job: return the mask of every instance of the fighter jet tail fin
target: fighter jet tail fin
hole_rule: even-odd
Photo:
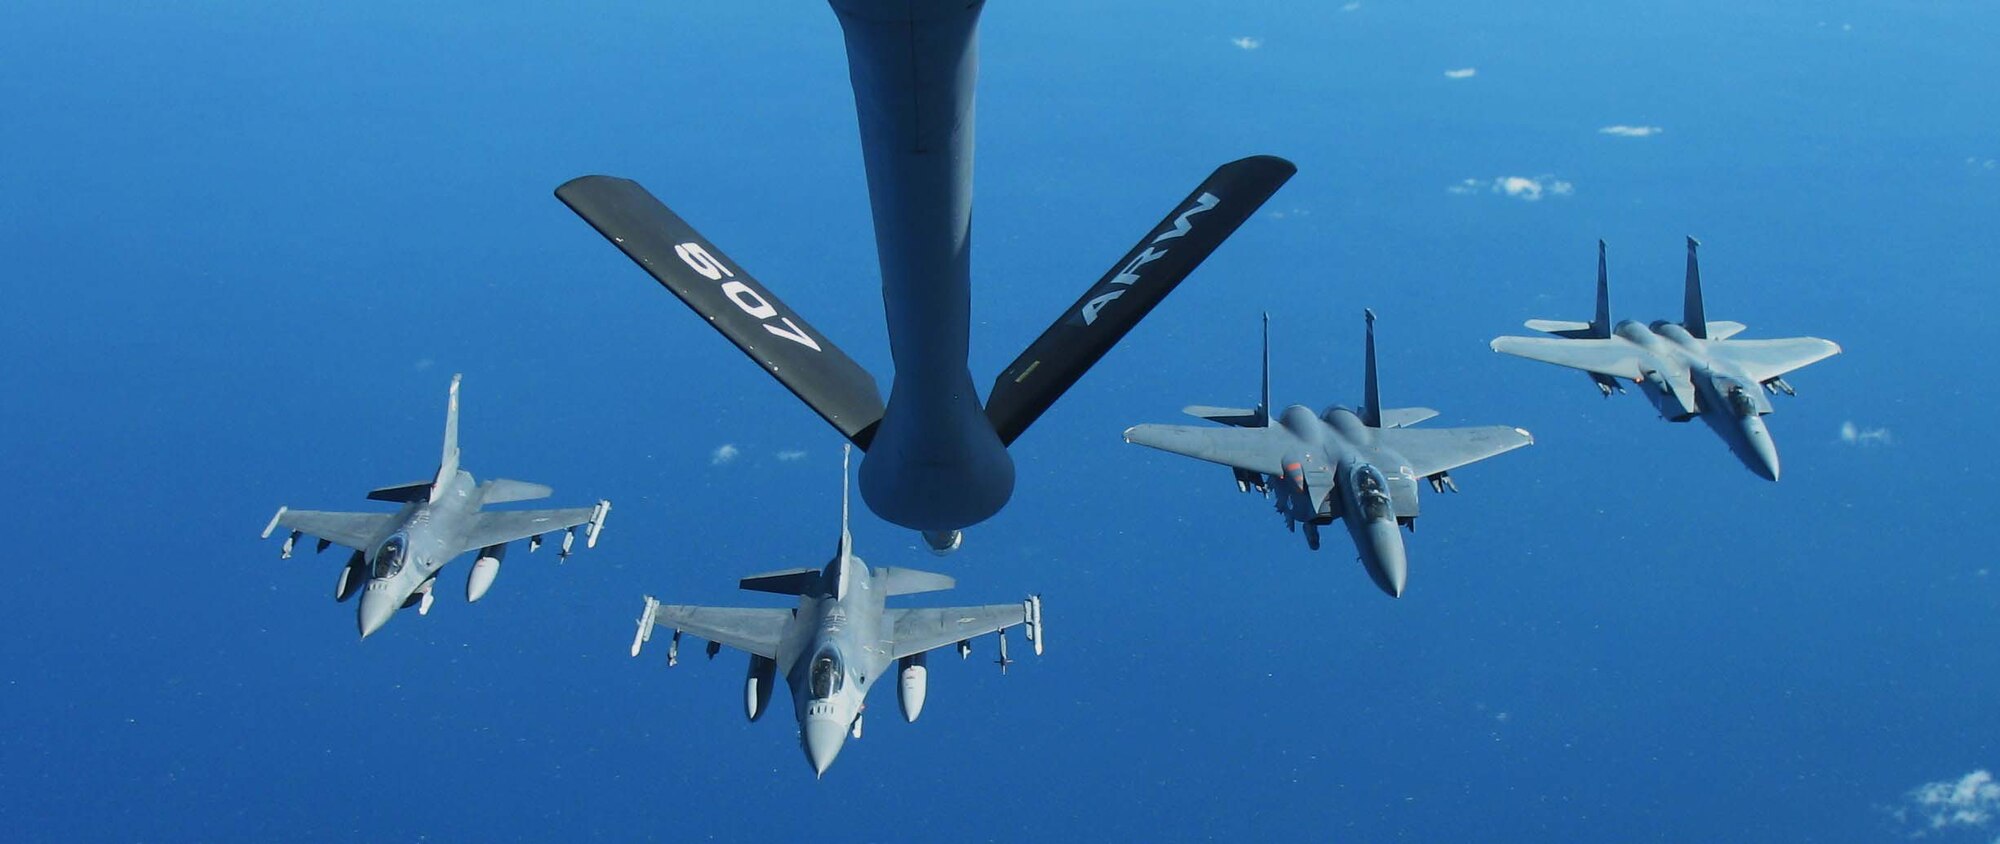
[[[1193,405],[1182,408],[1186,414],[1233,427],[1252,428],[1269,427],[1271,422],[1270,401],[1270,344],[1269,317],[1268,312],[1263,315],[1262,350],[1262,367],[1259,403],[1254,409]]]
[[[840,536],[837,551],[827,570],[827,576],[834,586],[835,599],[845,599],[854,568],[852,564],[852,536],[849,528],[850,512],[850,491],[851,487],[849,467],[852,446],[843,446],[842,487]]]
[[[435,501],[450,480],[457,475],[460,464],[460,451],[458,443],[459,415],[459,391],[462,374],[454,374],[450,385],[441,461],[434,481],[429,491],[429,500]]]
[[[1605,241],[1598,240],[1598,256],[1596,305],[1592,322],[1588,323],[1564,320],[1531,319],[1526,322],[1526,328],[1570,339],[1605,339],[1611,336],[1612,324],[1608,288],[1608,277]]]
[[[1366,344],[1365,357],[1364,398],[1360,416],[1363,423],[1370,427],[1379,428],[1383,426],[1383,417],[1378,375],[1374,324],[1377,317],[1371,309],[1364,309],[1364,316],[1366,324]]]
[[[854,444],[866,450],[885,409],[874,377],[635,181],[601,175],[576,178],[555,190],[557,197]]]
[[[1223,165],[1213,172],[1000,374],[988,396],[987,415],[1003,444],[1011,444],[1238,228],[1296,172],[1294,164],[1274,156],[1254,156]]]
[[[1690,236],[1687,240],[1687,255],[1684,300],[1685,312],[1683,326],[1694,338],[1705,338],[1709,336],[1699,272],[1697,253],[1698,241]]]

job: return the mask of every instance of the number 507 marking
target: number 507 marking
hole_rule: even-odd
[[[718,260],[697,242],[686,242],[675,246],[675,253],[694,271],[711,280],[721,282],[720,290],[744,313],[759,321],[767,332],[809,348],[816,352],[821,351],[821,346],[810,337],[789,317],[779,317],[777,309],[757,291],[740,281]],[[771,323],[774,317],[781,325]]]

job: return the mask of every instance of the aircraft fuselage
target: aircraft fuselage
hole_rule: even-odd
[[[1317,547],[1317,525],[1343,521],[1363,566],[1377,586],[1392,597],[1401,595],[1407,582],[1407,559],[1400,528],[1418,515],[1418,480],[1408,460],[1378,442],[1375,429],[1366,425],[1354,411],[1344,407],[1331,408],[1317,416],[1306,406],[1291,405],[1275,421],[1309,446],[1297,456],[1284,460],[1284,475],[1266,480],[1279,496],[1279,508],[1289,522],[1305,523],[1309,539]]]
[[[1777,480],[1781,469],[1776,448],[1762,417],[1773,410],[1760,384],[1731,361],[1710,354],[1708,344],[1718,342],[1695,337],[1678,323],[1659,321],[1648,325],[1632,320],[1620,321],[1614,334],[1639,346],[1654,359],[1642,367],[1641,390],[1668,421],[1686,422],[1698,416],[1721,437],[1743,464],[1765,479]],[[1687,372],[1685,382],[1671,373]]]

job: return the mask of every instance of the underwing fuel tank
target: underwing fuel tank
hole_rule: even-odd
[[[746,716],[751,723],[757,721],[766,709],[772,693],[772,688],[775,672],[775,662],[769,658],[752,654],[750,660],[745,685],[745,696]]]
[[[914,722],[920,715],[924,705],[927,693],[927,666],[924,654],[920,653],[900,659],[899,703],[906,722]]]
[[[486,594],[497,576],[506,552],[506,546],[502,544],[488,547],[482,550],[468,577],[467,586],[467,602],[477,602]]]

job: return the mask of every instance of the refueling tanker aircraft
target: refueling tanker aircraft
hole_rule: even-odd
[[[1318,414],[1303,405],[1292,405],[1274,419],[1270,414],[1268,314],[1265,318],[1263,391],[1254,409],[1189,406],[1184,413],[1230,426],[1226,428],[1143,424],[1125,430],[1125,441],[1232,467],[1239,491],[1275,495],[1275,505],[1290,530],[1302,527],[1309,548],[1320,549],[1319,527],[1337,520],[1344,522],[1364,567],[1376,585],[1392,597],[1400,597],[1406,586],[1407,562],[1399,526],[1413,530],[1419,507],[1418,479],[1426,480],[1435,492],[1459,491],[1449,471],[1533,443],[1531,433],[1507,426],[1431,429],[1408,427],[1438,414],[1430,408],[1383,408],[1378,385],[1373,311],[1365,311],[1367,326],[1364,401],[1358,409],[1333,406]]]
[[[281,558],[289,558],[302,534],[318,537],[316,551],[322,552],[335,543],[354,550],[340,571],[334,599],[344,602],[358,591],[363,592],[358,609],[358,627],[363,640],[377,630],[399,609],[414,606],[425,615],[433,604],[433,587],[438,571],[450,560],[474,548],[480,553],[467,581],[467,602],[480,601],[497,575],[509,542],[528,538],[530,551],[539,550],[544,534],[565,531],[558,558],[568,558],[579,527],[585,529],[585,547],[595,545],[612,505],[604,499],[592,507],[546,510],[481,511],[484,505],[543,499],[553,494],[548,486],[504,479],[479,482],[460,466],[458,432],[460,375],[453,375],[450,388],[442,460],[433,480],[376,489],[367,494],[368,499],[402,504],[395,513],[302,511],[281,507],[261,534],[266,539],[279,527],[291,529],[281,548]]]
[[[822,568],[789,569],[743,578],[741,589],[799,597],[797,608],[728,608],[662,604],[648,595],[630,651],[635,658],[658,626],[672,630],[667,665],[676,665],[682,632],[707,640],[706,654],[712,660],[724,645],[750,654],[744,701],[749,721],[757,721],[766,710],[775,678],[782,675],[790,690],[802,748],[817,777],[823,775],[850,736],[860,738],[865,698],[873,683],[897,665],[901,713],[907,722],[915,722],[924,706],[927,692],[927,652],[955,644],[962,659],[970,654],[970,638],[989,633],[999,633],[998,663],[1004,673],[1008,664],[1006,629],[1021,624],[1037,656],[1043,652],[1041,600],[1037,594],[1017,603],[970,607],[909,609],[885,608],[887,597],[952,589],[956,581],[946,575],[901,568],[870,569],[853,551],[844,458],[841,531],[835,556]]]
[[[995,515],[1012,495],[1015,469],[1006,448],[1272,195],[1297,169],[1284,159],[1260,155],[1226,164],[1201,183],[999,376],[983,404],[967,367],[971,313],[970,271],[976,29],[983,2],[962,0],[831,0],[844,32],[871,203],[894,374],[886,405],[874,378],[716,246],[634,181],[603,175],[578,177],[555,190],[558,198],[867,454],[859,470],[862,499],[878,516],[921,533],[934,553],[947,554],[959,546],[962,529]],[[844,279],[857,268],[840,268],[834,273]]]
[[[1611,324],[1604,242],[1599,241],[1598,284],[1595,318],[1589,323],[1536,319],[1525,326],[1557,337],[1499,337],[1490,344],[1495,351],[1588,372],[1603,396],[1624,391],[1624,381],[1636,382],[1664,419],[1684,423],[1699,415],[1725,442],[1742,463],[1760,476],[1776,482],[1781,472],[1777,450],[1762,417],[1774,411],[1767,394],[1796,394],[1783,375],[1842,352],[1832,341],[1811,337],[1759,340],[1732,339],[1746,327],[1737,322],[1707,320],[1701,288],[1697,256],[1698,241],[1688,237],[1683,322],[1655,321],[1649,326],[1630,319]]]

